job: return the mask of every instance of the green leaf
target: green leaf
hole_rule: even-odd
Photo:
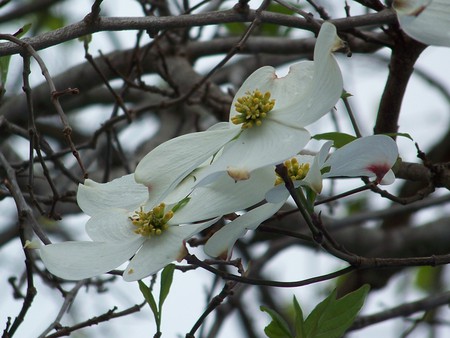
[[[40,29],[43,29],[47,31],[50,30],[55,30],[59,28],[64,27],[67,21],[67,19],[65,16],[53,14],[53,13],[48,11],[43,13],[43,14],[38,16],[38,19],[43,28]]]
[[[356,137],[345,133],[335,132],[330,132],[328,133],[317,134],[312,137],[312,138],[318,140],[330,140],[334,142],[333,146],[337,148],[340,148],[356,139]]]
[[[295,338],[305,338],[306,336],[305,328],[304,323],[303,313],[299,303],[298,302],[295,296],[293,298],[293,302],[295,314],[294,322],[295,330]]]
[[[162,307],[162,306],[169,293],[172,284],[174,271],[175,269],[175,265],[173,264],[168,264],[163,270],[161,274],[161,286],[160,290],[159,309],[161,313]]]
[[[436,284],[440,277],[442,270],[438,267],[426,266],[418,267],[417,272],[415,279],[415,285],[420,289],[427,292],[431,291],[436,288]]]
[[[243,34],[246,31],[247,27],[244,23],[237,22],[235,23],[226,23],[223,25],[226,29],[230,35],[234,36],[238,36]]]
[[[317,197],[317,193],[307,186],[303,187],[304,192],[305,190],[306,196],[307,206],[309,211],[312,212],[314,212],[314,204],[315,202]]]
[[[265,327],[264,331],[268,338],[294,338],[291,333],[289,327],[287,323],[278,313],[271,309],[263,306],[260,306],[261,311],[268,313],[271,316],[272,320],[269,325]]]
[[[144,297],[144,298],[149,305],[154,315],[155,319],[156,322],[159,323],[159,314],[157,306],[155,300],[149,287],[146,286],[145,283],[140,280],[138,282],[139,284],[139,288]]]
[[[369,285],[364,285],[359,289],[337,300],[336,297],[336,289],[325,300],[318,304],[305,321],[305,326],[306,338],[340,338],[351,325],[362,307],[369,289]]]
[[[291,28],[285,27],[279,25],[267,23],[263,23],[259,28],[259,35],[270,36],[287,36]],[[266,11],[282,14],[288,15],[292,15],[296,13],[285,6],[272,2],[266,9]],[[297,7],[300,8],[302,7]]]

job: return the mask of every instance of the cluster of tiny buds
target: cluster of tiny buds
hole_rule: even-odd
[[[235,110],[239,113],[231,118],[232,123],[237,125],[242,123],[242,129],[250,128],[254,125],[258,126],[262,125],[262,120],[267,117],[267,113],[272,110],[275,104],[275,99],[270,99],[271,95],[270,92],[261,93],[257,88],[254,92],[246,92],[245,96],[238,98],[235,104]]]
[[[130,217],[132,224],[137,227],[134,231],[135,233],[145,237],[149,237],[161,235],[169,226],[167,223],[172,218],[174,214],[172,210],[165,212],[165,204],[161,203],[150,211],[146,213],[141,206],[139,211],[135,211],[134,215]]]
[[[288,172],[288,175],[292,181],[294,181],[301,180],[305,178],[310,168],[310,164],[308,163],[304,163],[300,164],[297,159],[295,157],[285,161],[284,164]],[[279,184],[283,183],[283,179],[277,174],[275,185],[279,185]]]

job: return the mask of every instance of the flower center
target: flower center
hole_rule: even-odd
[[[173,211],[171,210],[165,213],[165,203],[160,204],[148,212],[144,212],[142,206],[139,211],[135,211],[134,215],[130,217],[132,224],[137,227],[134,231],[135,233],[145,237],[149,237],[161,235],[169,226],[167,223],[173,216]]]
[[[269,92],[262,93],[258,90],[251,92],[247,91],[245,96],[238,98],[235,104],[235,108],[238,114],[232,117],[231,120],[232,123],[237,125],[242,123],[242,129],[245,129],[253,127],[253,125],[259,126],[262,124],[262,120],[266,117],[268,112],[272,110],[275,104],[275,99],[270,99],[271,93]]]
[[[289,160],[285,160],[284,164],[287,169],[288,173],[288,175],[291,179],[293,181],[301,180],[305,178],[310,168],[310,164],[308,163],[304,163],[300,164],[297,159],[298,158],[292,158]],[[278,184],[284,183],[283,179],[277,174],[276,175],[275,185],[280,185]]]

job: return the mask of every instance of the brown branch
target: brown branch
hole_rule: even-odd
[[[3,183],[7,185],[10,192],[14,199],[18,211],[19,217],[26,217],[28,221],[27,224],[30,224],[34,232],[40,239],[44,244],[49,244],[51,243],[47,236],[34,216],[32,209],[28,206],[19,186],[14,169],[10,165],[5,157],[0,150],[0,166],[6,173],[6,178]]]
[[[349,330],[351,331],[359,329],[378,323],[391,319],[398,317],[405,317],[413,314],[419,312],[432,310],[444,305],[448,305],[450,302],[450,291],[430,296],[420,300],[408,303],[386,310],[380,312],[375,314],[364,316],[358,317],[353,324]]]
[[[59,328],[57,332],[44,337],[47,338],[54,338],[58,337],[69,336],[73,332],[78,330],[82,328],[88,327],[93,325],[97,325],[103,322],[106,322],[112,319],[125,316],[140,311],[142,307],[147,303],[143,301],[143,303],[135,305],[129,308],[119,312],[116,312],[117,306],[107,312],[101,315],[93,317],[85,321],[70,327],[63,327]]]
[[[374,134],[389,133],[397,133],[398,129],[398,121],[402,103],[406,90],[407,85],[414,69],[414,65],[420,55],[426,46],[412,39],[401,33],[399,31],[395,37],[395,44],[393,47],[391,59],[389,66],[389,74],[382,96],[374,129]]]
[[[117,17],[113,18],[101,17],[94,23],[88,25],[83,21],[58,29],[54,31],[42,34],[36,37],[23,39],[23,41],[31,46],[36,50],[40,50],[46,48],[93,33],[103,31],[144,30],[158,31],[162,30],[212,25],[234,22],[253,22],[257,16],[256,11],[249,10],[247,15],[231,10],[218,12],[206,13],[169,17],[139,17],[125,18]],[[394,11],[386,10],[375,14],[369,14],[340,19],[330,20],[340,30],[345,30],[357,27],[373,25],[380,25],[393,23],[397,20]],[[312,30],[316,30],[318,28],[304,19],[293,16],[269,12],[262,12],[260,18],[262,23],[270,23],[290,27]],[[4,43],[0,45],[0,56],[16,54],[21,52],[21,48],[14,44],[10,43]]]

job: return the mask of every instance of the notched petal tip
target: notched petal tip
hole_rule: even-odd
[[[232,178],[237,182],[238,181],[248,180],[250,177],[250,172],[246,169],[242,168],[228,167],[227,170],[228,175]]]
[[[345,41],[342,40],[337,34],[337,30],[335,26],[329,22],[324,22],[322,25],[321,29],[318,36],[318,43],[328,45],[331,51],[334,52],[342,49],[345,48],[347,49],[348,47]]]

